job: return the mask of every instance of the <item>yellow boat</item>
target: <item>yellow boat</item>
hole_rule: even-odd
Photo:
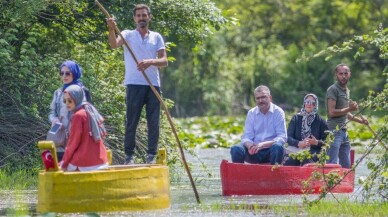
[[[54,144],[50,141],[41,141],[37,144],[41,151],[50,150],[53,156],[54,162],[54,169],[47,171],[43,170],[39,172],[38,202],[37,211],[41,213],[44,212],[58,212],[62,213],[77,212],[104,212],[127,211],[136,211],[160,209],[165,209],[170,207],[170,189],[169,170],[166,164],[166,150],[159,150],[156,164],[117,165],[111,166],[107,169],[87,172],[64,172],[58,169],[57,158]],[[111,154],[108,152],[109,163],[111,163]]]

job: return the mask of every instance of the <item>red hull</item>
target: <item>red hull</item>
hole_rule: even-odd
[[[302,181],[308,180],[313,172],[316,171],[322,172],[322,168],[318,168],[312,165],[300,167],[298,166],[282,166],[273,169],[273,165],[246,164],[234,163],[229,163],[226,159],[221,162],[221,177],[223,196],[240,195],[272,195],[295,194],[303,194],[303,185]],[[354,172],[349,173],[343,181],[332,190],[332,192],[339,193],[351,193],[354,189]],[[338,171],[341,176],[349,171],[349,169],[345,169],[335,164],[328,164],[324,169],[324,173],[326,174],[332,171]],[[311,193],[320,193],[320,188],[324,185],[324,181],[315,181],[310,184]]]

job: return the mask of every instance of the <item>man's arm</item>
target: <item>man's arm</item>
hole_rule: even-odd
[[[358,107],[358,105],[353,103],[350,103],[349,106],[341,109],[336,109],[336,102],[334,99],[330,98],[327,99],[328,111],[328,115],[330,118],[337,117],[345,115],[347,115],[352,111],[356,111]]]
[[[119,36],[116,37],[115,31],[116,23],[115,19],[113,18],[109,18],[107,21],[109,33],[109,43],[112,49],[115,49],[122,46],[123,45],[123,41],[121,37]]]
[[[272,140],[268,141],[261,142],[256,146],[260,147],[260,149],[270,148],[272,145],[273,143],[274,145],[275,141]]]
[[[249,149],[254,144],[253,142],[255,134],[254,129],[253,113],[254,112],[250,111],[248,113],[245,121],[244,132],[242,136],[242,140],[241,143],[246,147]]]
[[[158,58],[154,59],[145,59],[139,62],[138,65],[138,70],[142,71],[145,70],[152,65],[161,68],[161,67],[165,67],[168,65],[168,61],[166,51],[165,49],[162,49],[158,51]]]
[[[273,142],[280,142],[281,144],[285,144],[287,141],[287,135],[285,118],[285,114],[283,110],[276,110],[276,115],[273,125],[274,123],[275,132],[276,136],[273,140],[275,141]]]
[[[355,116],[350,113],[348,113],[347,116],[348,119],[355,122],[362,124],[368,125],[369,124],[368,120],[364,118],[360,118]]]
[[[272,140],[269,141],[267,141],[261,142],[257,144],[248,144],[246,143],[244,144],[248,149],[249,154],[251,155],[255,154],[259,151],[266,148],[269,148],[276,142]]]
[[[163,49],[158,51],[158,57],[155,61],[153,65],[159,67],[164,67],[168,66],[168,61],[166,51],[167,50]]]

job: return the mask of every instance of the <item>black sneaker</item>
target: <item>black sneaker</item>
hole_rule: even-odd
[[[127,165],[129,165],[134,164],[134,160],[133,160],[132,156],[128,156],[126,159],[124,164]]]
[[[148,154],[146,161],[147,164],[156,164],[156,156],[154,155]]]

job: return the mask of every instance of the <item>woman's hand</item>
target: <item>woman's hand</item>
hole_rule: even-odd
[[[307,143],[308,144],[310,145],[308,146],[314,145],[318,145],[318,140],[312,135],[311,134],[311,138],[307,138],[305,139]]]
[[[51,126],[51,127],[55,125],[55,123],[59,122],[61,121],[57,118],[56,118],[52,121]]]
[[[60,170],[65,171],[66,171],[66,168],[62,168],[63,164],[63,160],[62,160],[59,162],[59,166],[58,166]]]
[[[298,146],[299,149],[303,149],[309,147],[310,146],[306,140],[307,139],[303,139],[305,140],[299,141]]]

